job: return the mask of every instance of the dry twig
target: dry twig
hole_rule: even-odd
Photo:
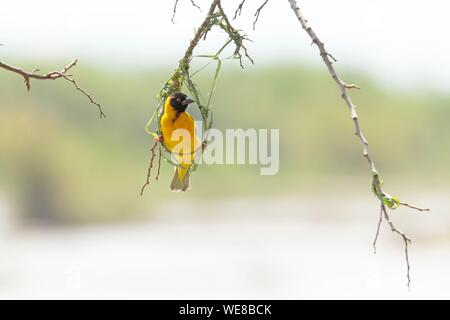
[[[391,220],[387,210],[385,201],[390,201],[390,208],[394,208],[400,205],[421,211],[431,211],[428,209],[423,209],[404,203],[399,202],[398,199],[391,197],[382,190],[382,181],[376,169],[375,164],[369,152],[369,144],[362,131],[356,109],[347,91],[359,87],[353,84],[348,84],[339,77],[333,65],[336,60],[326,49],[324,43],[320,40],[303,15],[298,5],[296,0],[288,0],[292,9],[303,28],[312,40],[312,44],[315,44],[318,48],[323,61],[327,68],[331,76],[338,86],[340,91],[341,98],[343,99],[349,110],[355,127],[355,133],[362,145],[363,149],[363,155],[367,160],[373,176],[373,181],[372,185],[374,192],[380,200],[381,211],[375,238],[373,244],[374,250],[376,253],[376,245],[380,230],[381,225],[383,218],[387,221],[392,231],[400,236],[404,242],[405,246],[405,259],[407,267],[407,284],[409,289],[410,283],[410,265],[408,247],[412,240],[397,228]]]
[[[235,14],[233,18],[233,20],[237,18],[238,14],[240,16],[242,12],[243,6],[245,4],[246,0],[242,0],[242,1],[239,5],[235,12]]]
[[[416,210],[420,212],[429,212],[432,211],[428,208],[421,208],[411,205],[407,203],[401,202],[400,205]]]
[[[258,23],[259,17],[261,12],[268,2],[270,0],[265,0],[262,5],[258,8],[257,9],[254,15],[255,17],[255,19],[253,23],[253,30],[255,30],[256,26],[257,21]],[[242,0],[242,1],[238,6],[238,7],[235,12],[233,19],[234,20],[239,16],[241,15],[243,7],[246,1],[247,0]]]
[[[404,243],[404,248],[405,258],[407,269],[406,276],[407,274],[407,285],[409,289],[410,287],[411,280],[410,275],[410,265],[409,256],[408,245],[411,244],[411,239],[404,233],[396,227],[392,221],[391,222],[390,217],[387,211],[386,206],[382,205],[381,207],[383,214],[384,219],[387,221],[391,229],[391,231],[399,235],[402,239]]]
[[[63,79],[71,83],[75,86],[76,90],[80,92],[90,100],[90,102],[97,106],[100,114],[100,118],[106,117],[101,105],[95,101],[91,95],[79,86],[71,74],[67,74],[67,72],[77,65],[78,59],[76,59],[66,66],[60,71],[53,71],[42,75],[37,73],[40,69],[35,69],[30,72],[28,72],[18,67],[12,66],[0,61],[0,67],[8,71],[18,74],[24,78],[24,82],[28,92],[31,88],[31,79],[42,80],[50,80]]]
[[[260,14],[263,8],[265,7],[269,0],[265,0],[263,4],[256,10],[255,15],[255,19],[253,23],[253,30],[255,30],[257,21],[258,21]]]
[[[375,237],[373,243],[374,254],[376,254],[377,248],[377,242],[379,235],[381,226],[383,219],[383,208],[381,205],[379,218],[378,222]]]
[[[173,14],[171,19],[172,23],[175,23],[175,16],[177,11],[177,7],[179,0],[175,0],[174,6],[173,9]]]
[[[160,175],[161,162],[162,158],[162,154],[161,145],[159,148],[159,152],[158,165],[157,174],[155,180],[158,180]]]
[[[156,153],[156,148],[158,144],[158,142],[156,139],[152,147],[151,148],[151,157],[149,163],[147,172],[146,181],[142,187],[141,190],[140,195],[142,196],[146,187],[150,184],[150,181],[151,171],[153,167],[154,157],[155,159]],[[158,172],[156,179],[157,180],[158,180],[160,171],[161,157],[161,150],[159,150]]]
[[[177,8],[179,0],[175,0],[173,10],[173,14],[171,19],[172,23],[175,23],[175,19],[174,21],[177,12]],[[199,9],[200,13],[201,11],[201,7],[196,4],[194,0],[190,0],[192,5],[193,6],[198,9]]]

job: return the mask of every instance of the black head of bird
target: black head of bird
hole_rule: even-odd
[[[170,102],[171,106],[179,113],[184,112],[187,108],[189,104],[194,102],[194,100],[190,99],[186,94],[182,93],[174,93],[171,97]]]

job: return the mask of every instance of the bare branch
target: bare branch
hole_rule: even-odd
[[[394,209],[400,205],[421,211],[429,211],[429,209],[421,209],[405,203],[400,203],[397,198],[391,197],[382,190],[382,181],[376,169],[375,164],[369,152],[369,144],[361,128],[356,108],[348,93],[349,89],[360,88],[354,84],[348,84],[339,77],[333,65],[337,60],[326,50],[324,43],[320,40],[303,15],[296,0],[288,0],[293,11],[300,23],[302,27],[310,37],[312,41],[318,48],[323,61],[327,68],[331,76],[338,86],[342,98],[349,109],[355,128],[355,133],[362,145],[363,150],[363,154],[367,161],[371,170],[373,178],[372,188],[374,192],[380,200],[381,210],[376,233],[375,238],[373,242],[374,252],[376,252],[376,246],[383,217],[388,223],[392,232],[396,233],[402,237],[405,245],[405,256],[407,267],[407,285],[410,286],[410,266],[408,246],[412,242],[404,233],[397,228],[391,220],[387,211],[385,201],[389,204],[389,208]]]
[[[379,235],[381,226],[383,219],[383,209],[381,206],[380,210],[380,214],[377,226],[377,228],[375,236],[373,243],[374,254],[376,254],[377,249],[376,251],[377,242]]]
[[[363,145],[363,155],[367,160],[372,171],[375,175],[377,173],[375,165],[370,156],[368,146],[369,144],[361,129],[356,108],[346,90],[352,88],[357,88],[355,84],[350,85],[345,83],[338,75],[330,58],[336,63],[336,59],[329,53],[328,53],[323,42],[318,37],[302,14],[297,4],[296,0],[289,0],[291,7],[303,28],[311,38],[313,43],[318,47],[321,56],[330,74],[338,86],[342,98],[346,104],[351,114],[355,128],[355,133]]]
[[[76,59],[66,66],[60,71],[54,71],[47,73],[43,75],[36,73],[40,70],[35,68],[32,72],[28,72],[18,67],[15,67],[0,61],[0,67],[8,71],[18,74],[24,78],[24,82],[28,92],[31,88],[31,79],[42,80],[50,80],[63,79],[71,83],[75,86],[76,90],[79,91],[89,99],[91,103],[97,106],[100,114],[100,118],[106,117],[101,105],[94,100],[92,96],[79,86],[75,80],[72,75],[66,73],[77,65],[78,59]]]
[[[407,269],[407,285],[409,289],[410,287],[411,280],[410,275],[410,267],[409,254],[408,247],[410,243],[411,245],[411,239],[404,233],[396,227],[390,219],[390,217],[388,213],[384,204],[383,203],[381,207],[384,217],[384,218],[388,223],[391,229],[391,231],[399,235],[402,239],[404,243],[404,248],[405,258]]]
[[[140,195],[142,196],[146,187],[150,184],[150,179],[151,173],[153,166],[154,159],[156,155],[156,150],[155,150],[158,144],[158,142],[156,139],[152,147],[151,148],[151,156],[148,167],[147,172],[146,181],[142,187],[141,190]],[[156,180],[159,178],[159,170],[161,159],[161,150],[158,151],[160,152],[159,161],[158,174]]]
[[[95,104],[98,108],[100,113],[100,118],[102,118],[106,117],[106,115],[103,111],[102,108],[102,106],[93,99],[92,96],[79,86],[77,82],[69,75],[66,75],[62,74],[63,78],[68,81],[72,83],[75,87],[76,89],[82,93],[89,99],[91,103]]]
[[[179,0],[175,0],[174,6],[173,9],[173,14],[171,20],[173,24],[176,22],[174,21],[177,10],[177,7]]]
[[[426,208],[421,208],[411,205],[407,203],[402,203],[404,202],[400,203],[401,205],[418,211],[423,212],[430,212],[431,210],[432,209]]]
[[[258,22],[260,14],[263,8],[265,7],[269,0],[265,0],[261,6],[257,9],[254,15],[255,17],[255,19],[253,23],[253,30],[255,30],[256,26],[257,21]],[[246,1],[247,0],[242,0],[235,12],[233,19],[234,20],[239,16],[241,15],[243,7]]]
[[[197,5],[194,1],[195,0],[190,0],[192,5],[198,9],[199,9],[200,13],[201,11],[201,7]]]
[[[265,7],[269,0],[265,0],[265,2],[256,10],[255,15],[255,19],[253,23],[253,30],[255,30],[256,24],[259,18],[261,12],[264,7]]]
[[[173,14],[171,19],[172,23],[175,23],[175,19],[174,21],[176,15],[177,9],[178,4],[179,0],[175,0],[173,10]],[[193,6],[197,8],[200,12],[202,11],[200,6],[197,5],[194,0],[190,0],[190,1],[192,5]]]
[[[161,162],[162,156],[162,152],[161,147],[160,145],[159,151],[158,166],[157,170],[157,174],[155,180],[158,180],[160,175]]]
[[[240,16],[242,12],[243,5],[245,4],[246,0],[242,0],[242,1],[239,5],[235,12],[235,14],[233,18],[233,20],[235,20],[239,14],[239,16]]]

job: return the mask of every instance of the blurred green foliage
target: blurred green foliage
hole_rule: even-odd
[[[222,69],[213,101],[215,128],[280,128],[280,173],[276,176],[260,176],[258,166],[201,166],[193,176],[193,189],[186,194],[170,193],[169,186],[172,167],[164,164],[159,182],[153,180],[143,197],[138,194],[144,181],[152,142],[143,128],[157,104],[155,96],[172,70],[158,69],[123,71],[109,71],[99,68],[89,68],[81,62],[74,72],[78,82],[104,106],[108,118],[100,120],[95,106],[64,81],[47,82],[33,81],[31,90],[28,94],[19,76],[0,71],[0,188],[13,195],[25,217],[54,222],[85,222],[126,220],[150,213],[159,202],[176,198],[262,195],[319,190],[342,185],[370,190],[371,176],[355,136],[352,122],[335,86],[324,70],[310,67],[286,65],[240,69],[227,64]],[[397,184],[423,188],[436,184],[447,185],[448,165],[450,158],[450,127],[447,122],[450,117],[450,98],[430,92],[403,91],[377,87],[374,81],[358,73],[343,71],[343,77],[361,86],[364,90],[352,92],[353,99],[360,107],[358,111],[376,163],[386,182],[387,191]],[[214,65],[197,79],[199,85],[207,92],[214,70]],[[199,113],[191,110],[199,120]]]

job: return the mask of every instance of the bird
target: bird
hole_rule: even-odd
[[[182,92],[176,92],[167,97],[164,106],[163,114],[160,120],[160,125],[162,133],[162,140],[168,150],[170,150],[177,160],[179,166],[175,167],[174,175],[170,187],[172,191],[186,191],[190,188],[189,169],[194,162],[197,149],[203,145],[197,136],[194,119],[186,110],[189,105],[195,101]],[[178,132],[174,136],[173,133],[178,129],[183,129],[187,131]]]

